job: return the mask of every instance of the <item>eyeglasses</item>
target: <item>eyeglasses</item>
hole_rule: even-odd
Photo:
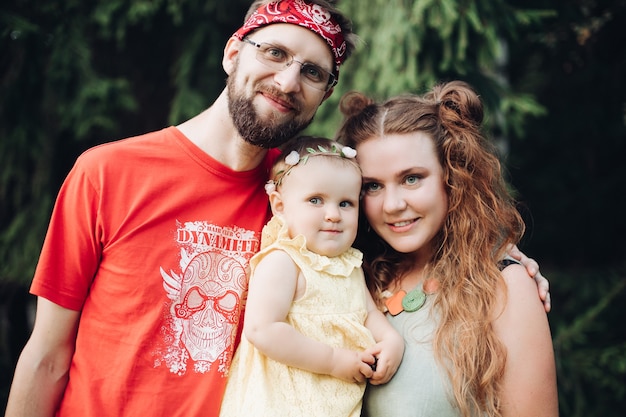
[[[289,67],[294,62],[300,63],[301,67],[300,74],[304,83],[312,87],[323,91],[327,91],[336,84],[336,76],[315,64],[298,61],[294,59],[293,55],[278,47],[267,43],[258,43],[253,41],[248,38],[244,38],[243,41],[256,47],[257,48],[256,57],[258,61],[271,68],[276,70],[281,71]]]

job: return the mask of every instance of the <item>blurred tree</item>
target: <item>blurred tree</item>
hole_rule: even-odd
[[[367,4],[354,0],[343,0],[342,9],[350,15],[361,41],[356,53],[343,68],[336,91],[319,113],[322,123],[314,124],[312,128],[318,133],[332,135],[340,121],[337,106],[342,93],[351,90],[359,90],[379,99],[404,92],[423,92],[437,82],[453,79],[462,79],[473,85],[481,95],[491,116],[488,122],[497,134],[513,129],[520,130],[526,117],[543,113],[544,109],[529,94],[513,90],[503,76],[502,70],[507,58],[508,42],[514,39],[523,25],[539,21],[553,12],[548,9],[515,8],[503,0],[369,0]]]
[[[626,200],[621,196],[625,193],[626,164],[622,161],[626,148],[626,52],[622,46],[626,40],[626,0],[576,0],[568,2],[557,2],[560,13],[540,26],[533,25],[518,34],[520,40],[513,45],[507,72],[513,85],[520,90],[531,92],[549,111],[545,116],[528,120],[525,135],[514,136],[511,165],[515,177],[514,182],[522,194],[523,200],[532,203],[532,244],[535,250],[552,263],[571,266],[599,266],[623,261],[626,245],[623,237],[626,233]],[[527,0],[518,2],[527,6]]]
[[[72,0],[37,3],[21,0],[4,2],[0,10],[0,20],[2,31],[0,65],[0,163],[2,167],[0,181],[0,280],[27,283],[32,276],[53,202],[61,182],[79,153],[96,144],[160,128],[192,116],[208,105],[222,89],[225,76],[221,67],[221,54],[226,40],[240,24],[250,2],[243,0],[226,2],[180,1],[175,0],[131,1],[112,0],[91,2]]]

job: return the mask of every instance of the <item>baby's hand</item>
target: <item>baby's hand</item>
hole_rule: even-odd
[[[402,360],[404,349],[404,341],[401,336],[398,335],[398,337],[390,338],[383,340],[367,350],[364,353],[375,357],[375,369],[373,375],[369,381],[372,385],[379,385],[388,382],[393,376],[397,370]]]
[[[363,382],[373,376],[374,372],[371,367],[370,363],[374,363],[374,357],[370,354],[366,352],[359,352],[346,349],[334,348],[331,371],[330,375],[349,382]]]

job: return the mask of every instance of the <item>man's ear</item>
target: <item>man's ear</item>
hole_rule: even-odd
[[[242,42],[238,39],[233,36],[231,36],[227,42],[223,54],[222,65],[227,75],[231,75],[236,67],[241,46],[242,46]]]
[[[334,90],[334,87],[332,87],[326,92],[322,100],[322,102],[323,102],[331,96]]]
[[[284,204],[282,198],[282,197],[278,191],[273,191],[269,196],[269,200],[271,209],[273,215],[277,215],[278,216],[282,215],[284,208]]]

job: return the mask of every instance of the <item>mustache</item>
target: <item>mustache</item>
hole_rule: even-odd
[[[289,106],[293,108],[295,112],[300,113],[302,108],[302,104],[300,102],[293,94],[289,93],[284,93],[277,88],[271,85],[260,85],[257,90],[262,93],[273,97],[288,104]]]

